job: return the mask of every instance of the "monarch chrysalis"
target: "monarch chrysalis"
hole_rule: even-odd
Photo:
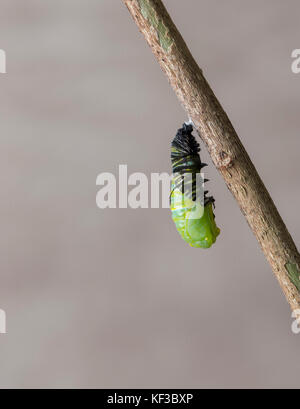
[[[213,210],[215,199],[211,196],[207,196],[208,191],[203,191],[203,185],[207,180],[201,177],[200,170],[207,165],[202,163],[199,155],[200,147],[192,133],[193,129],[192,125],[185,124],[178,130],[171,147],[171,158],[173,171],[173,175],[170,199],[172,217],[178,231],[184,240],[193,247],[209,248],[215,241],[220,232],[219,228],[216,225]]]

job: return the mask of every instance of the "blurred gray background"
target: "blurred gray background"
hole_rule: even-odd
[[[299,387],[300,336],[291,332],[291,313],[271,270],[237,205],[203,149],[201,158],[208,163],[209,189],[216,199],[216,220],[222,232],[215,245],[208,251],[190,248],[177,234],[168,209],[97,209],[96,204],[96,177],[101,172],[117,173],[119,164],[128,164],[128,172],[170,172],[170,143],[178,127],[187,119],[167,81],[121,0],[0,0],[0,47],[7,52],[7,74],[0,74],[1,97],[0,176],[1,180],[0,307],[6,310],[8,335],[0,335],[0,387],[101,387],[195,387],[273,387]],[[291,51],[299,47],[299,0],[257,0],[165,0],[166,6],[229,116],[275,201],[296,242],[300,243],[299,132],[299,104],[300,76],[291,72]]]

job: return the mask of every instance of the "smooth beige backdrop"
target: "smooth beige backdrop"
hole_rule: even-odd
[[[120,0],[0,0],[0,47],[7,52],[7,74],[0,74],[0,103],[1,131],[0,135],[1,223],[0,246],[0,308],[6,309],[8,335],[0,335],[0,387],[261,387],[299,387],[300,336],[291,332],[292,319],[289,308],[258,245],[238,207],[203,149],[201,158],[208,163],[209,190],[216,198],[216,219],[222,231],[216,245],[208,251],[190,248],[177,234],[168,209],[97,209],[96,204],[96,177],[101,172],[117,172],[119,164],[128,164],[128,172],[170,172],[170,143],[177,129],[187,118],[149,49]],[[299,0],[166,0],[165,4],[228,114],[267,186],[296,242],[300,244],[299,131],[299,104],[300,76],[291,72],[291,51],[299,47]]]

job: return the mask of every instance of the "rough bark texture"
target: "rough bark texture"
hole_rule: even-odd
[[[213,161],[239,205],[275,274],[292,310],[300,309],[300,286],[299,275],[300,257],[296,247],[285,225],[270,196],[226,114],[211,89],[177,29],[172,21],[161,0],[122,0],[125,4],[143,35],[146,39],[181,103],[192,120],[200,136],[206,145]]]

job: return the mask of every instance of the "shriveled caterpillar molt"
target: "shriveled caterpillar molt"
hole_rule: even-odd
[[[187,124],[183,124],[182,128],[179,129],[171,145],[171,158],[173,171],[173,175],[170,199],[170,204],[172,213],[172,217],[178,231],[184,240],[193,247],[208,248],[212,246],[221,230],[216,226],[215,217],[213,210],[215,199],[211,196],[207,196],[208,191],[203,191],[203,185],[207,180],[201,177],[201,169],[207,165],[202,163],[199,155],[200,147],[192,134],[193,129],[192,125]]]

